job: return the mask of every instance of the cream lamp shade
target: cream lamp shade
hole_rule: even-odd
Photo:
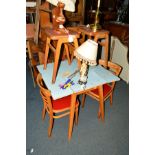
[[[72,12],[76,11],[75,10],[75,4],[76,0],[45,0],[48,2],[56,6],[57,6],[58,2],[64,3],[65,5],[64,10]]]
[[[89,39],[86,41],[74,51],[74,55],[80,60],[82,61],[82,60],[86,62],[88,62],[88,64],[92,66],[96,65],[96,60],[97,56],[98,44],[94,41]]]

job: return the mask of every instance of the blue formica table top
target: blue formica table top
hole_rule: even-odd
[[[51,92],[51,94],[54,100],[57,99],[82,91],[83,89],[78,83],[80,76],[79,72],[71,79],[74,84],[69,87],[65,89],[63,89],[59,86],[62,85],[69,79],[67,78],[70,74],[74,73],[74,71],[78,69],[77,65],[77,61],[75,58],[69,66],[68,62],[65,60],[66,61],[61,61],[60,64],[57,74],[56,80],[54,84],[52,84],[52,76],[54,63],[48,63],[46,69],[42,68],[45,66],[41,65],[38,65],[37,68],[39,72],[40,72],[45,83],[47,87]],[[109,71],[103,67],[99,65],[95,66],[89,66],[88,76],[87,83],[84,89],[89,89],[97,86],[112,82],[113,81],[119,81],[120,79]]]

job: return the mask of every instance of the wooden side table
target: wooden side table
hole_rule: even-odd
[[[81,42],[84,42],[86,37],[86,36],[90,39],[92,39],[97,42],[102,46],[104,46],[105,50],[103,51],[105,52],[104,55],[104,59],[106,62],[106,67],[107,65],[108,60],[109,44],[109,31],[102,29],[103,30],[99,30],[95,32],[92,32],[94,31],[90,29],[90,28],[83,25],[81,26],[79,26],[75,29],[79,32],[81,32],[82,36]],[[98,42],[99,39],[105,39],[104,42]]]
[[[43,30],[46,36],[47,36],[46,43],[45,54],[44,65],[44,69],[46,69],[48,56],[49,52],[49,48],[55,53],[54,62],[54,66],[52,78],[52,83],[55,83],[56,77],[57,72],[58,68],[59,59],[62,45],[64,44],[65,49],[66,51],[68,62],[68,64],[70,64],[72,60],[70,60],[68,47],[67,44],[68,43],[73,43],[74,47],[77,48],[78,46],[78,42],[79,34],[77,32],[69,31],[69,33],[66,33],[60,32],[56,30],[49,28],[44,28]],[[52,47],[51,41],[57,41],[56,49],[53,45]]]

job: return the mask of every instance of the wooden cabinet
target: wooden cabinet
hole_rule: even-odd
[[[129,62],[129,25],[127,24],[115,22],[109,22],[104,24],[104,29],[108,30],[110,32],[110,36],[117,37],[121,43],[127,47],[128,48],[127,55],[126,53],[127,60],[125,60],[125,62]]]
[[[118,37],[121,42],[128,47],[129,47],[129,25],[127,24],[115,22],[107,22],[109,23],[105,23],[103,27],[105,29],[110,31],[110,35]]]

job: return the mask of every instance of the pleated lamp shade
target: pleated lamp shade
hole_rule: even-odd
[[[97,56],[98,44],[94,41],[89,39],[86,41],[74,51],[74,55],[80,60],[82,61],[82,60],[86,62],[88,62],[88,64],[92,66],[96,65],[96,60]]]

